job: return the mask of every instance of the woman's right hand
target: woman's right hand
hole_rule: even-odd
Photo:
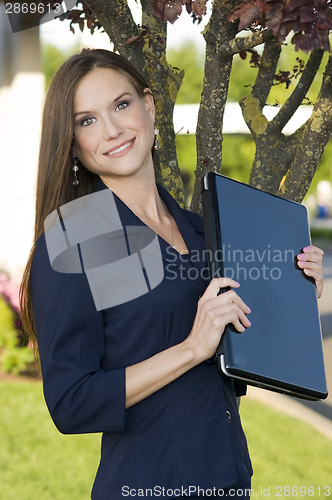
[[[246,315],[251,311],[233,289],[218,295],[220,289],[227,287],[238,288],[239,284],[235,281],[227,278],[215,278],[211,282],[199,300],[196,314],[191,332],[185,340],[162,351],[134,365],[126,367],[126,409],[135,404],[162,388],[205,360],[211,358],[214,354],[227,324],[232,324],[238,332],[242,332],[251,325]]]
[[[222,335],[227,324],[232,324],[236,330],[240,333],[244,332],[246,328],[252,326],[246,315],[252,311],[248,307],[234,290],[226,291],[218,295],[220,289],[228,287],[237,288],[241,285],[235,281],[228,278],[214,278],[210,283],[198,303],[197,311],[192,329],[188,337],[184,342],[193,350],[195,357],[199,363],[213,356],[219,344]]]

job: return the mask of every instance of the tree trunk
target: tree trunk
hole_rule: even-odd
[[[143,48],[151,89],[155,98],[156,108],[156,126],[160,133],[160,150],[154,153],[155,164],[157,181],[160,182],[182,205],[184,202],[183,183],[181,178],[177,160],[175,145],[175,136],[173,122],[173,113],[176,97],[183,78],[183,72],[176,71],[169,66],[166,59],[166,48],[167,26],[166,21],[162,22],[153,13],[151,0],[141,0],[143,12],[142,21],[142,26],[149,26],[150,36],[149,43],[145,44]]]
[[[221,168],[222,156],[222,124],[228,91],[228,87],[233,55],[229,43],[234,39],[237,29],[235,24],[226,22],[228,13],[238,2],[234,0],[215,0],[210,20],[203,34],[206,42],[206,53],[203,88],[197,123],[196,138],[197,156],[196,175],[191,209],[197,213],[201,213],[201,179],[209,171],[219,172]]]

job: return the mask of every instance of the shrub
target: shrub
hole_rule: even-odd
[[[0,368],[3,372],[15,374],[20,374],[29,371],[34,365],[34,356],[32,350],[29,346],[28,339],[22,328],[20,317],[19,296],[19,287],[10,278],[6,273],[0,271]]]

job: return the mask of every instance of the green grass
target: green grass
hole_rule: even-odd
[[[260,494],[262,489],[267,491],[265,497],[274,498],[327,498],[332,497],[332,441],[321,434],[307,424],[297,419],[286,416],[248,398],[243,398],[241,405],[241,415],[253,463],[254,473],[252,487],[255,493],[254,498],[265,498]],[[293,496],[290,490],[294,487]],[[296,496],[296,486],[299,490]],[[268,490],[270,486],[270,495]]]
[[[50,418],[43,399],[41,384],[36,382],[6,382],[0,381],[1,402],[0,417],[0,434],[1,438],[0,457],[0,471],[1,481],[0,498],[6,500],[88,500],[99,460],[100,446],[100,435],[65,436],[60,434],[55,427]]]
[[[15,381],[0,380],[1,407],[0,412],[0,432],[1,440],[0,455],[1,489],[0,498],[6,500],[88,500],[95,473],[98,465],[100,449],[100,435],[64,436],[58,432],[51,421],[44,403],[41,384],[18,379]],[[322,436],[308,425],[277,412],[244,397],[241,406],[241,413],[251,453],[255,473],[253,480],[254,498],[260,498],[261,487],[265,490],[265,498],[328,498],[327,490],[323,490],[324,485],[332,487],[332,441]],[[288,486],[299,488],[298,495],[287,494],[288,490],[281,489]],[[315,487],[303,496],[304,489],[300,490],[301,487]],[[317,488],[321,487],[320,496]]]

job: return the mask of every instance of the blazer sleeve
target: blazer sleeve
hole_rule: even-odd
[[[124,432],[126,425],[125,394],[125,367],[103,371],[102,364],[105,353],[105,338],[102,312],[96,310],[85,274],[62,273],[54,271],[51,267],[44,235],[37,240],[31,273],[31,287],[34,319],[40,357],[45,400],[52,418],[59,431],[65,434],[100,432]]]

